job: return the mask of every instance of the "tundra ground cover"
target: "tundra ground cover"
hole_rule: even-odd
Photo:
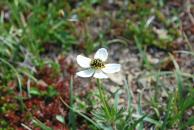
[[[149,130],[153,129],[162,130],[177,130],[194,129],[194,50],[194,0],[174,0],[170,1],[162,0],[140,0],[136,1],[130,0],[117,0],[113,1],[91,0],[85,0],[81,1],[77,0],[53,0],[49,1],[35,0],[28,1],[22,0],[0,0],[0,113],[0,130],[52,130],[96,130],[100,129],[105,130]],[[90,58],[95,57],[95,52],[100,48],[107,48],[109,55],[107,63],[117,63],[121,65],[120,71],[114,74],[108,75],[108,79],[98,80],[91,78],[84,79],[75,75],[81,69],[76,61],[76,57],[81,54]]]

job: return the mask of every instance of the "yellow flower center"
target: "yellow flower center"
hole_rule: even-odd
[[[90,64],[91,68],[96,69],[101,69],[105,67],[105,65],[103,61],[99,59],[96,59],[92,60]]]

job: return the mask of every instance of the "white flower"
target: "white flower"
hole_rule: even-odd
[[[94,76],[93,77],[101,79],[106,78],[108,78],[109,77],[105,74],[108,73],[114,73],[120,71],[121,67],[121,65],[119,64],[105,64],[105,60],[106,61],[108,57],[108,53],[106,49],[104,48],[100,48],[102,49],[97,50],[96,54],[94,55],[94,59],[92,59],[85,57],[81,55],[78,55],[77,58],[77,62],[81,67],[85,69],[85,70],[78,72],[75,74],[78,76],[86,78],[90,77]]]

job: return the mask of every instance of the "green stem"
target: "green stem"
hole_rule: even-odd
[[[99,79],[97,79],[97,85],[99,93],[100,100],[104,103],[103,104],[105,103],[105,97],[103,91],[102,93],[101,83]]]
[[[108,101],[107,97],[105,95],[104,91],[105,91],[101,82],[100,79],[97,79],[97,85],[99,93],[99,96],[100,100],[102,103],[103,110],[104,110],[108,118],[108,121],[107,122],[111,125],[113,130],[117,130],[116,125],[114,121],[111,113],[111,109],[109,104]]]
[[[98,88],[100,101],[101,101],[105,110],[105,111],[110,118],[110,114],[108,106],[109,108],[109,106],[107,102],[106,97],[105,97],[103,89],[101,84],[100,79],[97,79],[97,86]]]

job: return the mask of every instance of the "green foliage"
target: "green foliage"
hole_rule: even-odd
[[[71,109],[69,115],[69,125],[71,126],[72,130],[76,130],[76,124],[77,126],[76,121],[76,116],[75,112]],[[73,80],[71,77],[70,84],[70,107],[74,107],[73,103],[75,99],[73,98],[75,98],[73,92]]]
[[[191,88],[191,84],[187,86],[184,85],[184,81],[182,80],[187,80],[180,74],[182,73],[180,70],[178,65],[172,56],[171,56],[174,63],[176,69],[174,74],[177,81],[177,88],[176,92],[169,95],[169,99],[166,111],[164,122],[162,128],[171,128],[172,126],[176,126],[182,130],[183,130],[194,125],[193,117],[192,116],[186,120],[184,119],[185,115],[187,112],[187,110],[191,109],[194,105],[194,100],[193,102],[194,95],[194,91],[192,87]]]
[[[8,62],[10,62],[16,69],[17,67],[16,62],[22,62],[26,53],[33,55],[33,58],[28,60],[33,63],[37,61],[41,62],[41,58],[39,57],[42,53],[46,51],[44,47],[47,43],[50,47],[50,45],[59,46],[61,53],[65,50],[69,50],[69,49],[76,41],[75,37],[71,34],[74,29],[68,21],[67,17],[62,18],[59,16],[59,12],[65,3],[61,0],[57,5],[48,3],[43,1],[25,1],[11,0],[13,1],[8,1],[2,2],[7,6],[10,11],[10,15],[9,21],[4,21],[2,16],[2,20],[0,26],[0,30],[1,34],[0,39],[0,57],[4,58]],[[4,66],[1,66],[0,69],[8,69]]]
[[[153,1],[147,1],[141,0],[144,2],[135,2],[135,4],[130,3],[128,9],[130,12],[132,16],[130,20],[127,24],[128,28],[126,29],[126,33],[125,35],[134,41],[136,37],[140,43],[144,46],[153,45],[160,48],[164,49],[168,49],[172,48],[173,43],[172,42],[180,36],[178,28],[180,25],[180,21],[178,17],[177,16],[178,10],[172,10],[171,15],[172,13],[172,18],[166,18],[165,14],[159,10],[161,7],[157,5],[162,5],[165,3],[162,1],[157,1],[159,2]],[[153,20],[159,22],[159,24],[163,25],[162,28],[157,28],[153,25],[152,24]],[[132,12],[136,12],[138,15],[133,16]],[[172,26],[176,26],[173,29]]]
[[[163,49],[167,49],[172,47],[172,41],[174,41],[174,40],[177,36],[173,34],[166,34],[168,35],[164,37],[166,38],[159,37],[160,34],[160,36],[162,35],[166,35],[161,33],[165,33],[167,32],[163,32],[156,34],[158,33],[154,32],[154,29],[150,27],[146,27],[146,23],[145,22],[141,22],[138,24],[132,23],[134,22],[129,22],[128,25],[129,25],[128,27],[129,31],[128,35],[132,37],[131,38],[135,40],[134,37],[138,38],[138,39],[141,43],[143,45],[154,45],[158,47]],[[165,29],[164,31],[166,31]]]
[[[52,129],[48,127],[43,123],[37,119],[33,119],[33,122],[35,125],[43,130],[52,130]]]
[[[114,98],[114,103],[112,104],[107,100],[111,97],[106,97],[104,93],[105,92],[101,83],[99,82],[101,81],[96,81],[98,82],[97,87],[98,85],[99,93],[98,98],[100,98],[100,102],[102,103],[101,107],[96,109],[93,113],[94,117],[94,121],[104,130],[133,130],[137,128],[139,129],[143,129],[143,123],[146,121],[155,124],[156,126],[160,126],[161,124],[161,123],[155,120],[150,118],[146,115],[142,113],[141,108],[142,110],[140,103],[138,107],[139,114],[138,116],[133,114],[135,113],[131,106],[132,106],[131,97],[131,93],[128,86],[127,82],[124,83],[126,83],[125,87],[128,97],[128,107],[121,107],[118,105],[119,95],[118,91],[115,93]],[[142,98],[138,99],[141,100],[141,99]]]
[[[45,91],[40,91],[39,89],[35,87],[31,87],[30,89],[30,93],[32,96],[36,96],[50,98],[57,96],[58,94],[56,90],[53,86],[48,86],[47,90]]]

